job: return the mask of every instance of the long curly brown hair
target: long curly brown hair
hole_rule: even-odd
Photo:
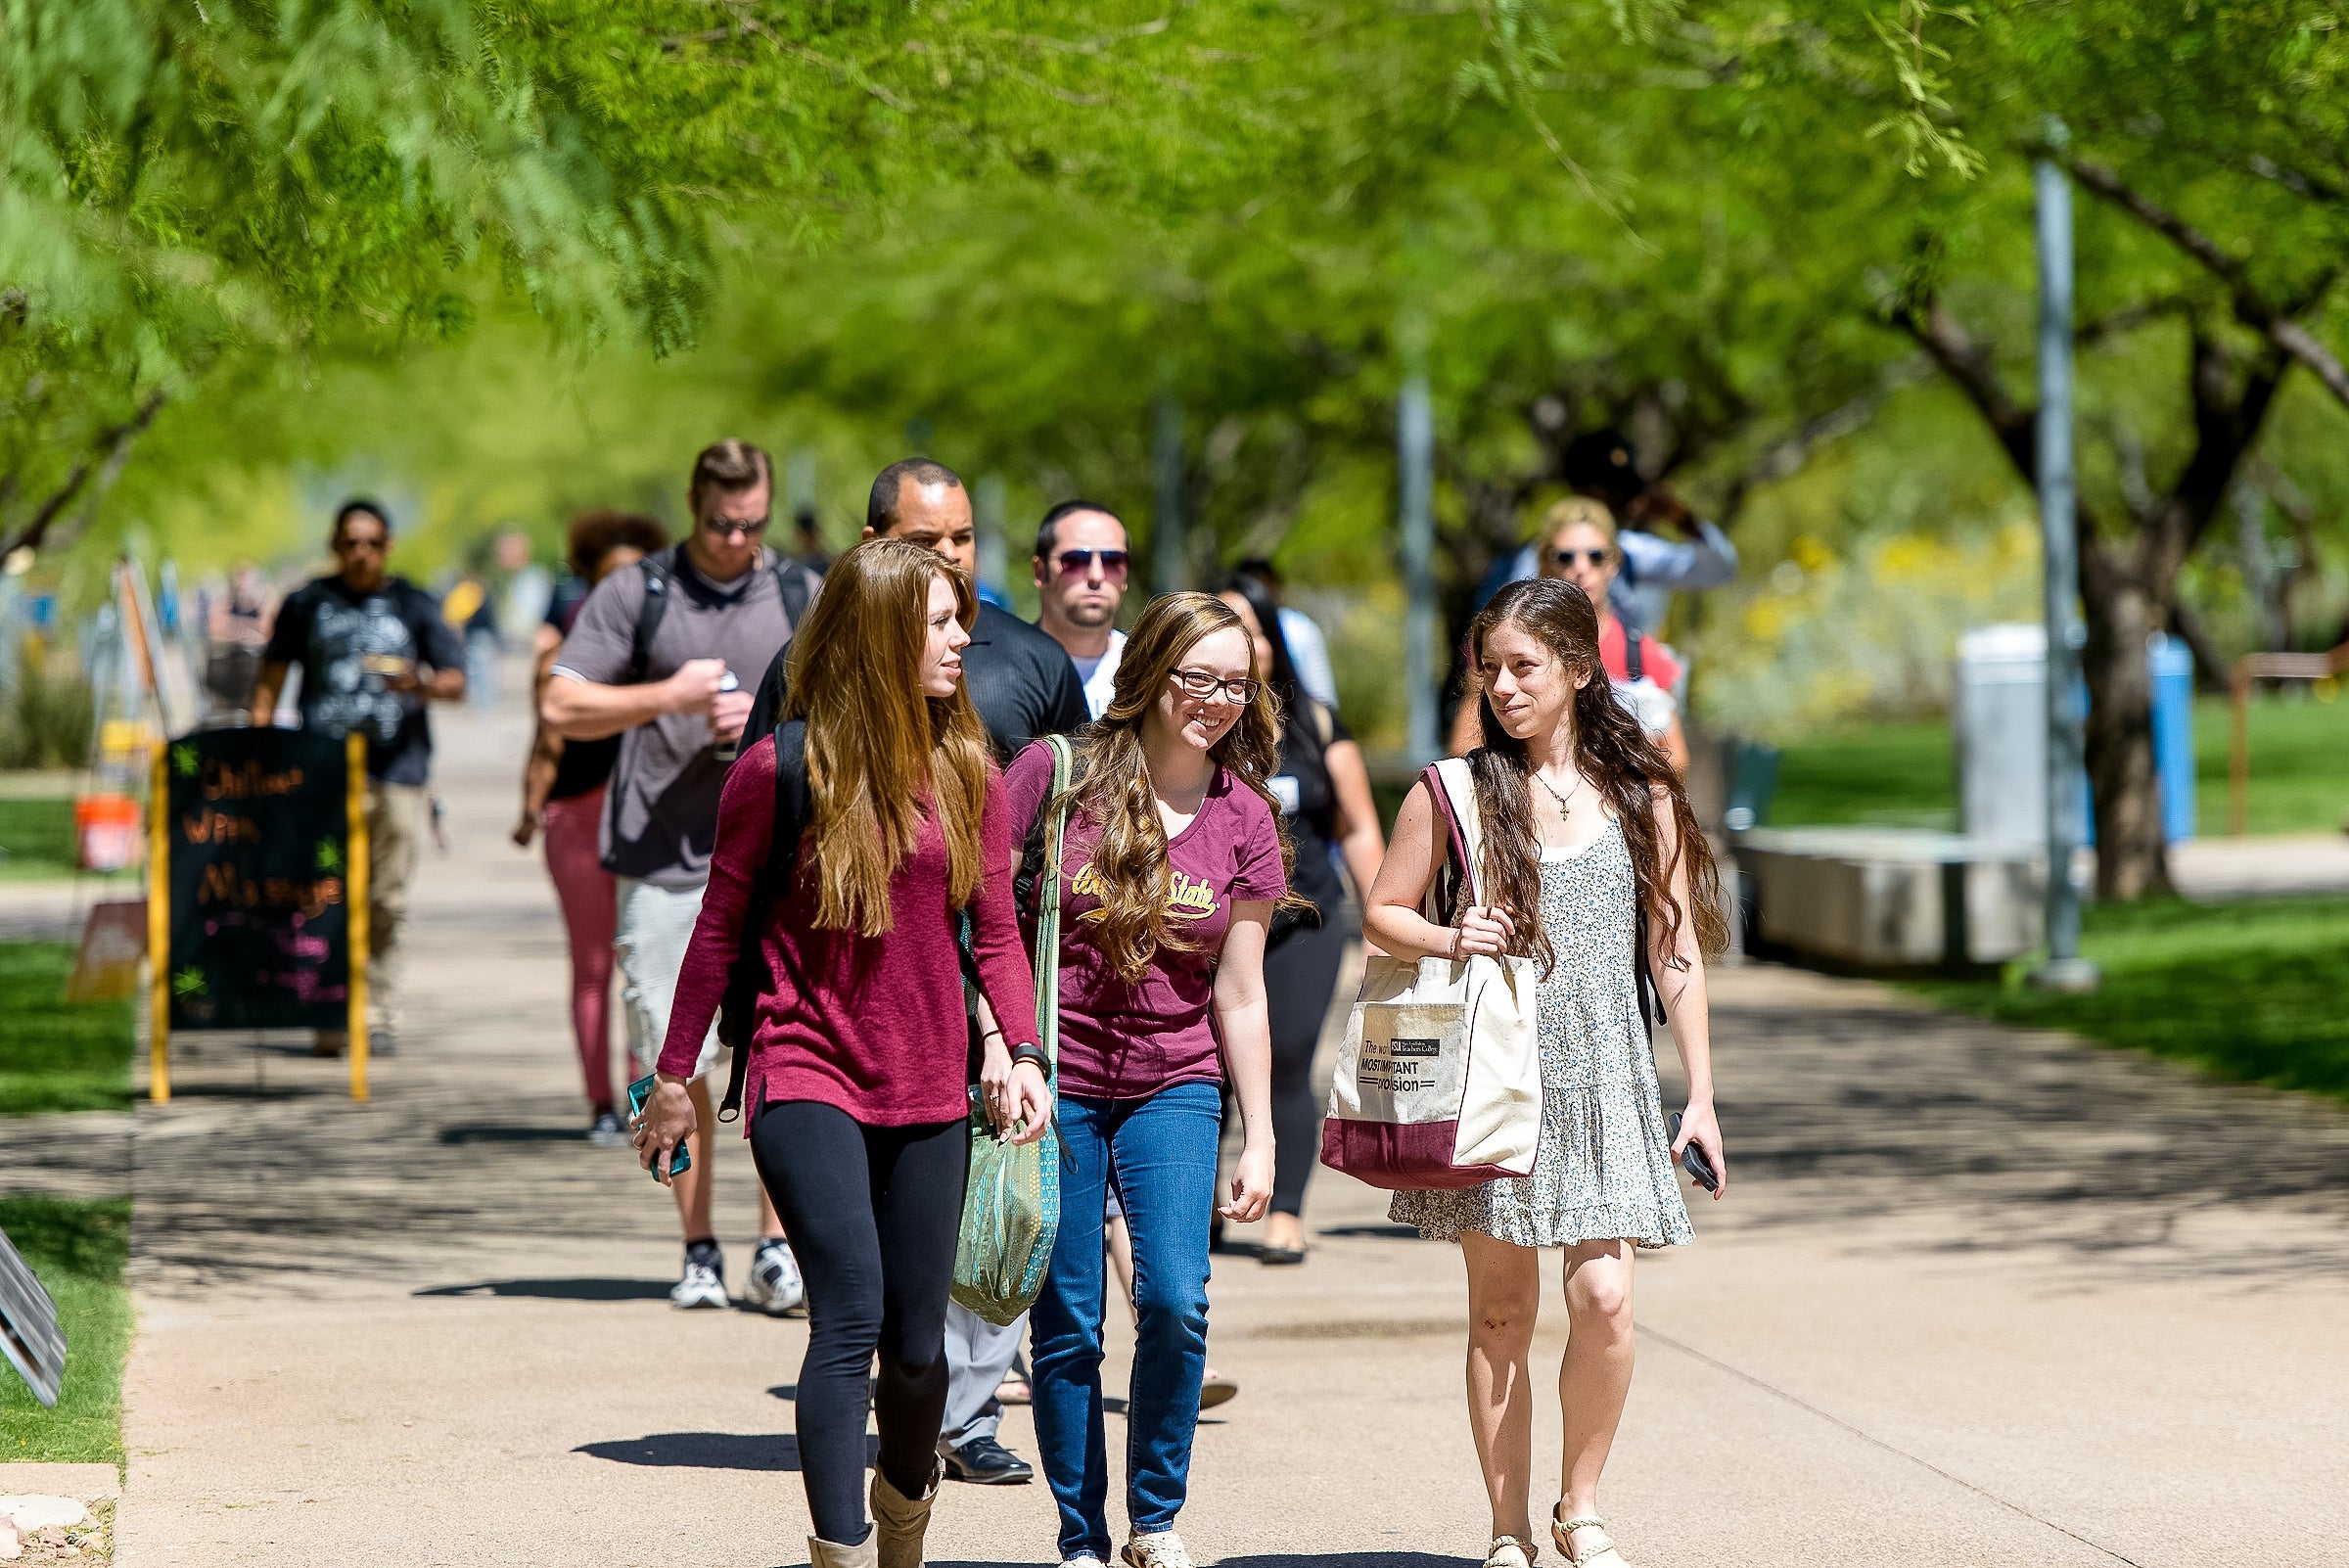
[[[893,928],[890,878],[914,852],[923,815],[936,812],[947,849],[949,897],[957,908],[971,899],[982,874],[981,823],[992,761],[983,727],[962,681],[948,699],[927,698],[919,685],[932,580],[944,576],[955,589],[958,622],[968,630],[979,603],[967,576],[936,552],[904,541],[874,538],[853,547],[835,563],[791,647],[784,717],[806,720],[806,757],[812,809],[812,866],[817,884],[816,927],[878,936]]]
[[[1181,662],[1203,638],[1225,629],[1246,631],[1236,613],[1214,595],[1187,591],[1162,596],[1145,607],[1121,655],[1112,701],[1100,718],[1079,733],[1079,779],[1072,787],[1073,807],[1101,832],[1090,862],[1099,886],[1100,907],[1083,917],[1112,967],[1128,983],[1139,982],[1160,950],[1192,950],[1167,914],[1173,875],[1166,833],[1145,764],[1142,736],[1145,723]],[[1266,802],[1279,834],[1284,873],[1292,866],[1293,853],[1277,803],[1266,782],[1275,769],[1283,716],[1277,700],[1267,687],[1244,711],[1209,755],[1238,781]]]
[[[1616,699],[1597,651],[1598,616],[1589,599],[1570,581],[1535,578],[1507,584],[1471,623],[1467,638],[1471,662],[1481,670],[1486,639],[1502,625],[1516,625],[1546,647],[1572,676],[1590,675],[1574,697],[1571,712],[1577,766],[1604,799],[1620,825],[1631,856],[1640,907],[1668,951],[1678,945],[1683,913],[1672,895],[1674,876],[1684,868],[1699,949],[1709,957],[1727,949],[1728,933],[1720,905],[1720,871],[1676,769],[1635,715]],[[1523,917],[1541,906],[1540,848],[1527,750],[1501,727],[1488,700],[1479,699],[1482,746],[1468,755],[1485,834],[1481,885],[1486,903],[1505,904],[1518,913],[1518,941],[1547,971],[1557,959],[1540,920]],[[1676,831],[1673,861],[1664,864],[1653,809],[1668,801]]]

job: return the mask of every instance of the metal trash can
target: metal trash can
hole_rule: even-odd
[[[2044,626],[2034,623],[2002,623],[1968,629],[1959,636],[1952,715],[1958,779],[1959,831],[1967,837],[1998,845],[2044,846],[2047,835],[2046,799],[2047,719],[2045,706],[2046,639]]]

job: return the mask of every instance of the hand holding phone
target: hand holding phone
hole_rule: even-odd
[[[657,1075],[649,1075],[630,1084],[627,1090],[629,1106],[629,1126],[639,1129],[645,1106],[658,1084]],[[692,1169],[688,1138],[681,1138],[674,1146],[668,1175],[670,1179]],[[664,1180],[656,1163],[648,1158],[647,1169],[652,1171],[656,1180]]]
[[[1720,1179],[1700,1144],[1692,1139],[1682,1151],[1680,1162],[1682,1168],[1699,1186],[1708,1191],[1718,1193],[1721,1185]],[[1671,1139],[1676,1143],[1679,1139],[1683,1120],[1682,1113],[1673,1112],[1669,1119],[1669,1131]]]

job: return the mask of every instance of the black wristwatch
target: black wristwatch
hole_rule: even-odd
[[[1048,1083],[1051,1076],[1051,1064],[1048,1056],[1041,1047],[1034,1043],[1024,1043],[1011,1048],[1010,1055],[1014,1068],[1023,1061],[1035,1063]]]

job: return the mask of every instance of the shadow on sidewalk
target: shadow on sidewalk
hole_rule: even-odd
[[[1325,1554],[1291,1553],[1225,1557],[1221,1560],[1221,1568],[1325,1568],[1329,1565],[1342,1562],[1349,1568],[1473,1568],[1479,1559],[1411,1551],[1335,1551]]]
[[[740,1434],[688,1432],[648,1435],[636,1440],[612,1440],[581,1445],[571,1452],[628,1465],[668,1468],[698,1468],[764,1472],[799,1472],[802,1468],[796,1438],[789,1434]],[[867,1465],[878,1461],[878,1438],[867,1435]]]
[[[1916,1216],[1918,1247],[1979,1256],[2052,1246],[2105,1278],[2274,1280],[2334,1276],[2349,1261],[2349,1115],[2326,1099],[2209,1081],[2181,1066],[2126,1051],[1892,1003],[1859,991],[1825,999],[1807,990],[1784,1000],[1716,1002],[1714,1037],[1736,1043],[1738,1068],[1726,1077],[1721,1116],[1759,1227],[1801,1229]],[[2239,1245],[2203,1238],[2192,1246],[2172,1246],[2182,1224],[2214,1217],[2240,1229]],[[2279,1209],[2332,1221],[2280,1243],[2261,1218]]]
[[[588,1277],[552,1277],[491,1281],[422,1288],[410,1293],[416,1297],[514,1297],[534,1299],[608,1302],[668,1299],[672,1286],[666,1280]]]
[[[576,1125],[566,1124],[560,1126],[538,1125],[474,1125],[443,1128],[438,1134],[438,1141],[445,1145],[461,1145],[483,1143],[586,1142],[585,1130]]]

